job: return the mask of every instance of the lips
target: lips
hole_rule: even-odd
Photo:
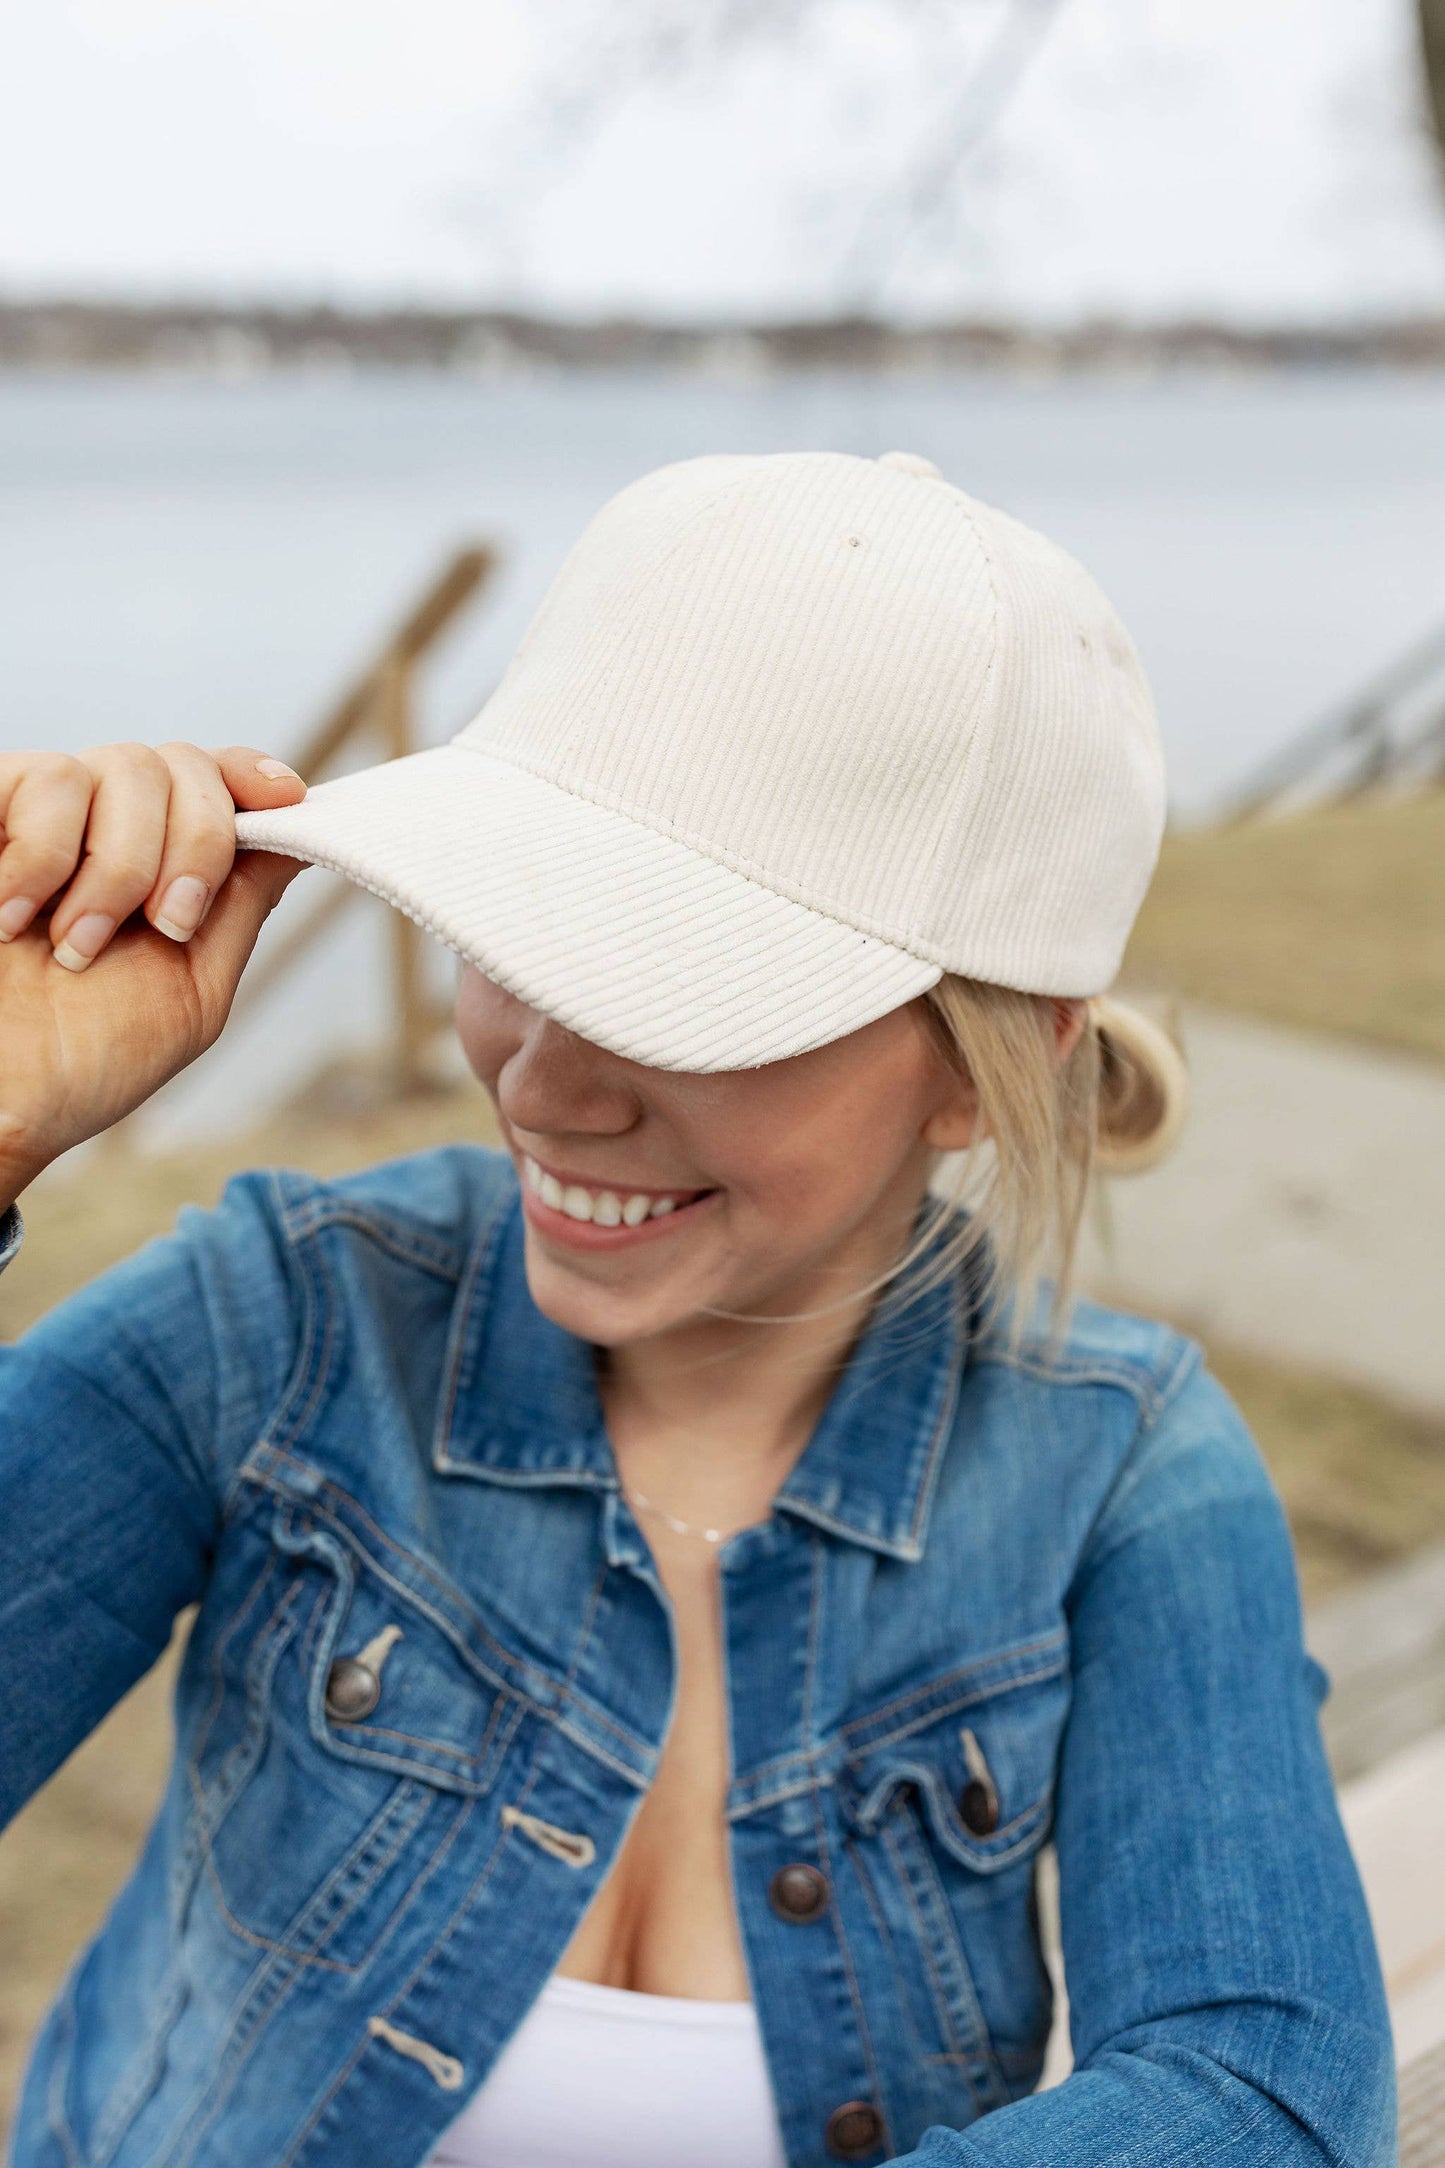
[[[650,1219],[663,1218],[715,1192],[707,1189],[650,1189],[600,1185],[548,1169],[530,1155],[522,1153],[522,1177],[529,1191],[552,1211],[562,1213],[575,1222],[606,1227],[635,1227]]]
[[[552,1243],[580,1250],[608,1250],[634,1246],[664,1237],[682,1227],[690,1226],[722,1199],[721,1189],[661,1191],[593,1186],[566,1180],[560,1172],[545,1169],[523,1152],[522,1165],[524,1211],[529,1222]]]

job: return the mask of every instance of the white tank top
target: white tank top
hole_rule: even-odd
[[[749,2002],[715,2002],[642,1994],[553,1975],[467,2107],[440,2139],[424,2168],[678,2168],[787,2168],[755,2011]]]

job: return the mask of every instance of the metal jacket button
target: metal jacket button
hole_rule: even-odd
[[[971,1833],[980,1838],[989,1836],[997,1829],[999,1822],[999,1805],[996,1793],[991,1785],[975,1777],[965,1785],[959,1797],[959,1810],[965,1824]]]
[[[959,1734],[969,1778],[958,1796],[958,1808],[964,1822],[973,1836],[981,1838],[991,1835],[1000,1825],[1000,1808],[998,1792],[981,1743],[972,1729],[964,1727]]]
[[[815,1867],[805,1863],[792,1863],[778,1870],[772,1878],[769,1887],[769,1900],[776,1914],[788,1923],[805,1924],[816,1920],[826,1911],[829,1899],[828,1879]]]
[[[882,2118],[875,2107],[864,2101],[850,2101],[836,2108],[830,2116],[825,2129],[825,2142],[830,2155],[843,2160],[856,2160],[864,2158],[880,2146],[883,2134]]]
[[[334,1721],[341,1723],[355,1722],[366,1717],[376,1708],[381,1692],[381,1679],[370,1666],[353,1657],[340,1657],[332,1663],[328,1672],[325,1700],[325,1712]]]

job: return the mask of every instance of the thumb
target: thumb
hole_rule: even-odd
[[[228,887],[239,877],[260,897],[260,914],[256,921],[256,930],[275,906],[293,879],[309,867],[311,861],[281,853],[238,847]]]
[[[224,1020],[240,978],[253,951],[261,927],[293,879],[308,867],[309,862],[277,853],[241,849],[202,924],[186,946],[192,969],[207,1008]]]

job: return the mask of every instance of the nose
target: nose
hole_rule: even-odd
[[[539,1137],[581,1133],[611,1136],[624,1134],[640,1119],[641,1104],[621,1059],[533,1010],[517,1044],[500,1069],[495,1088],[498,1110],[512,1129]]]

